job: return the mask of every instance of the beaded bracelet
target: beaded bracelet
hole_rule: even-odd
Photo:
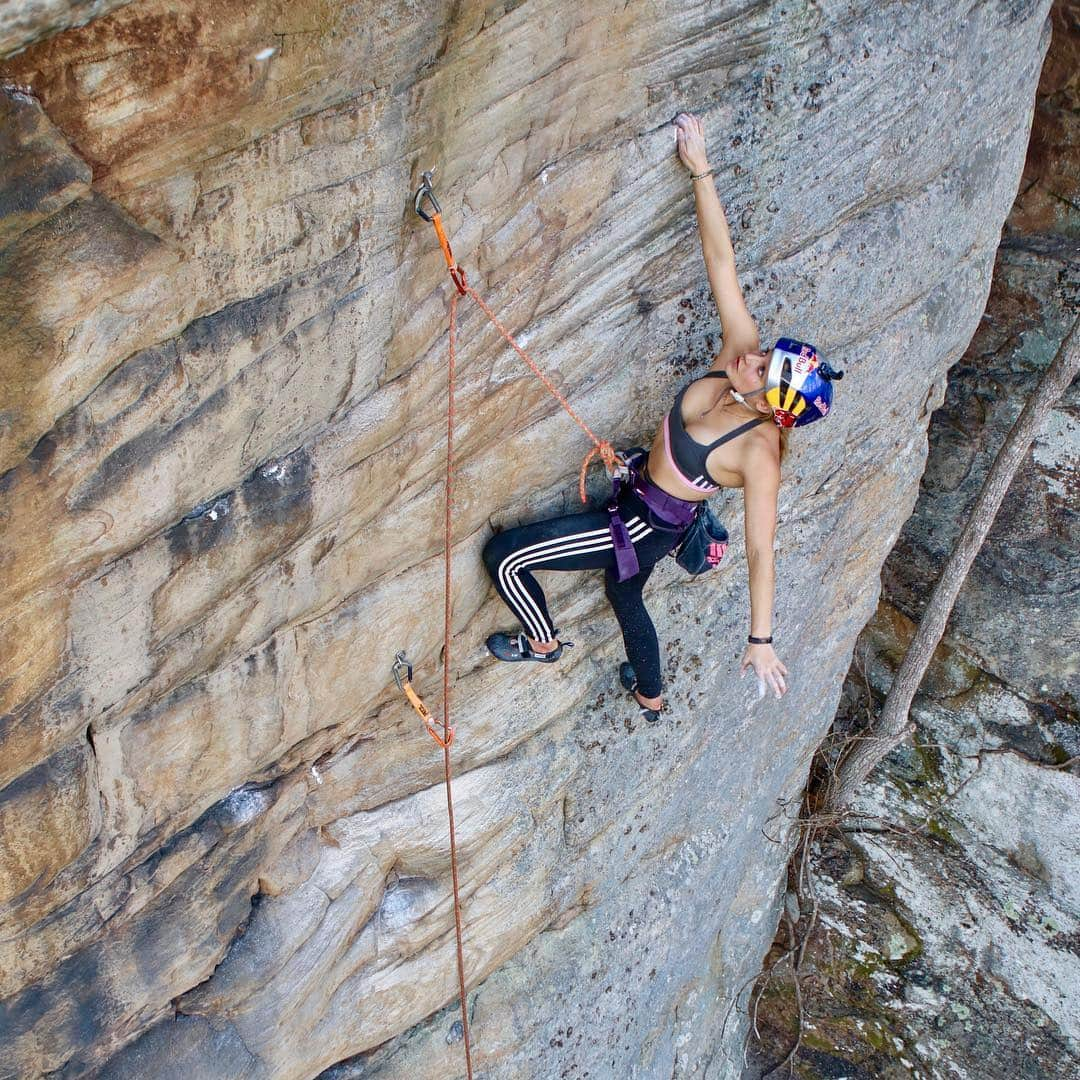
[[[714,168],[709,168],[709,169],[699,174],[691,174],[690,178],[693,181],[701,180],[714,174]]]

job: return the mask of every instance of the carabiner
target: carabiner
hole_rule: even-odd
[[[411,683],[413,674],[413,669],[411,664],[408,660],[404,651],[399,651],[396,655],[395,660],[392,666],[392,673],[398,689],[404,692],[406,682]]]
[[[435,215],[441,215],[441,207],[432,189],[432,180],[434,169],[422,172],[422,182],[414,195],[414,210],[422,219],[429,223],[433,222],[434,218],[424,210],[422,205],[425,198],[429,201]]]

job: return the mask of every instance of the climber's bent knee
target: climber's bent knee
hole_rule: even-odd
[[[494,580],[496,579],[499,565],[513,549],[513,544],[506,541],[507,533],[495,533],[486,543],[483,549],[482,557],[489,576]]]

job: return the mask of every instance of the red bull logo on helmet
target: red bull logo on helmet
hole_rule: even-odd
[[[804,376],[816,369],[819,365],[819,361],[816,353],[810,345],[802,345],[799,355],[795,359],[793,365],[793,370],[795,374]]]
[[[833,399],[831,380],[839,377],[843,373],[835,372],[821,359],[813,345],[790,338],[779,338],[774,346],[767,376],[765,399],[774,408],[773,419],[779,428],[801,427],[827,415]]]

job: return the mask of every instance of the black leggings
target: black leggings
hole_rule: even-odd
[[[605,591],[621,628],[627,657],[637,676],[639,692],[646,697],[658,697],[662,690],[659,646],[654,626],[643,601],[642,590],[656,563],[673,548],[682,533],[656,527],[657,523],[636,493],[625,491],[620,500],[620,512],[636,551],[640,568],[637,574],[621,583],[614,578],[615,559],[607,511],[585,511],[507,530],[492,537],[484,548],[484,563],[500,596],[521,622],[527,635],[538,642],[554,641],[557,632],[549,614],[543,592],[532,573],[535,569],[568,571],[590,569],[605,569]]]

